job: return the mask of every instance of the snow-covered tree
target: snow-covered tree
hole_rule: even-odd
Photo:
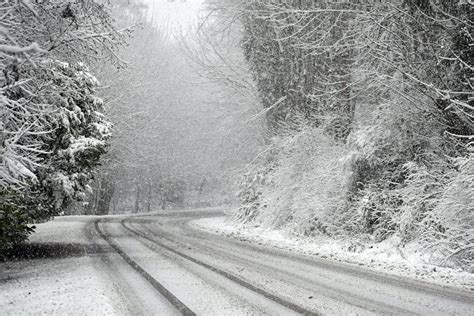
[[[101,113],[102,102],[97,96],[95,89],[98,83],[83,62],[106,60],[119,62],[113,50],[124,40],[124,34],[114,28],[104,5],[94,1],[43,1],[39,2],[2,0],[0,4],[0,66],[2,73],[0,81],[0,239],[2,248],[24,239],[31,230],[28,225],[37,221],[45,220],[59,213],[70,201],[81,197],[91,177],[91,170],[97,165],[100,155],[104,153],[110,133],[110,124]]]
[[[42,69],[45,77],[53,83],[52,87],[57,89],[48,90],[48,103],[56,105],[57,109],[54,114],[54,119],[50,119],[52,134],[46,134],[44,142],[49,153],[46,173],[47,175],[42,184],[48,183],[52,188],[55,199],[55,209],[60,212],[72,199],[81,199],[88,187],[88,183],[92,178],[92,169],[98,164],[100,156],[104,153],[111,135],[111,123],[107,121],[102,113],[103,100],[96,96],[97,79],[92,75],[84,64],[71,65],[63,62],[50,62],[48,66]]]

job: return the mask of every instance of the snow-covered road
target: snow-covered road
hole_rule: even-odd
[[[63,250],[54,256],[1,263],[0,292],[0,309],[7,314],[122,314],[173,315],[177,314],[222,315],[362,314],[474,315],[474,297],[471,292],[432,285],[373,272],[353,266],[301,256],[246,243],[200,230],[189,224],[192,219],[223,215],[218,210],[207,211],[186,211],[128,217],[63,217],[40,227],[31,244],[40,248],[45,245]],[[58,245],[69,245],[68,252]]]

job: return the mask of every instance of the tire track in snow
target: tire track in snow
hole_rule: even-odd
[[[372,296],[369,292],[362,294],[357,291],[357,280],[351,284],[356,286],[355,290],[347,290],[341,287],[333,287],[324,283],[318,284],[318,280],[315,280],[316,286],[320,287],[322,295],[336,300],[338,296],[326,295],[325,289],[342,295],[341,301],[380,314],[396,314],[405,315],[411,313],[417,314],[438,313],[466,315],[470,315],[469,308],[463,305],[467,304],[472,305],[473,299],[472,293],[462,290],[425,283],[407,278],[394,276],[357,267],[346,266],[342,264],[316,261],[312,258],[308,258],[272,249],[267,249],[257,246],[230,240],[232,244],[243,246],[243,248],[268,254],[293,259],[299,264],[310,264],[340,274],[340,273],[376,283],[374,289],[378,288],[378,284],[386,290],[373,292],[378,296]],[[252,263],[256,266],[269,269],[270,273],[280,272],[284,275],[297,279],[301,278],[300,274],[294,274],[287,270],[281,270],[278,265],[268,265],[263,255],[257,259],[250,254],[247,258],[235,253],[232,246],[226,241],[210,238],[213,234],[200,232],[193,229],[191,235],[187,229],[187,217],[175,222],[166,222],[167,227],[182,229],[160,229],[158,225],[154,230],[146,226],[150,221],[137,218],[126,219],[129,224],[136,223],[143,227],[145,232],[158,239],[171,243],[185,246],[192,245],[196,254],[209,250],[207,255],[221,252],[228,261],[245,263],[247,261]],[[399,298],[396,305],[392,299],[397,292],[404,293]],[[369,303],[370,305],[359,305],[358,300]],[[313,279],[301,279],[302,283]],[[449,305],[444,305],[438,301],[445,302]],[[391,289],[398,290],[392,294]],[[449,301],[453,301],[452,308]],[[159,226],[164,224],[158,222]],[[241,252],[246,256],[246,252]]]
[[[268,292],[262,289],[251,284],[244,280],[216,267],[210,265],[200,260],[178,251],[171,247],[154,239],[149,237],[141,232],[134,230],[136,229],[131,228],[126,225],[126,218],[121,221],[122,226],[133,234],[146,240],[177,255],[203,267],[224,277],[240,285],[277,303],[283,306],[296,312],[304,315],[313,316],[319,315],[317,312],[311,311],[293,303]]]
[[[160,283],[155,279],[140,266],[137,262],[132,259],[116,244],[111,240],[110,236],[106,234],[100,229],[99,222],[102,222],[104,220],[96,220],[94,224],[97,231],[100,236],[137,272],[147,280],[153,288],[154,288],[168,300],[182,315],[187,316],[195,316],[196,314],[173,294],[169,291]]]

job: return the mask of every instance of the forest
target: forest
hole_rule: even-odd
[[[147,5],[140,1],[60,1],[0,0],[0,251],[26,239],[36,223],[64,214],[111,214],[151,212],[172,209],[228,205],[235,225],[282,230],[296,236],[321,236],[348,240],[361,247],[391,239],[401,248],[410,243],[418,243],[434,263],[472,270],[474,262],[474,186],[473,23],[472,2],[465,0],[328,1],[294,0],[206,0],[207,13],[197,29],[171,36],[147,16]]]
[[[335,239],[347,238],[361,245],[393,239],[400,248],[415,241],[438,264],[461,266],[472,271],[474,248],[473,72],[472,27],[472,4],[467,1],[424,0],[382,1],[253,1],[242,6],[240,13],[243,31],[242,44],[267,120],[266,149],[249,168],[242,181],[240,193],[241,206],[234,216],[237,221],[287,230],[299,235],[325,235]]]

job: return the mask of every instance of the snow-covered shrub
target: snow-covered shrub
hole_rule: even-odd
[[[348,177],[347,185],[350,191],[349,200],[354,211],[354,218],[348,223],[355,223],[354,229],[373,235],[375,239],[381,241],[399,231],[400,224],[399,220],[402,206],[406,204],[404,195],[401,190],[405,187],[410,175],[409,166],[413,164],[424,166],[430,166],[433,158],[437,156],[442,142],[442,125],[430,116],[428,111],[422,105],[415,107],[410,103],[395,99],[393,101],[380,105],[376,112],[372,123],[364,126],[353,132],[349,139],[349,146],[353,150],[351,158],[348,162],[351,172]]]
[[[473,272],[474,246],[474,158],[471,153],[469,156],[457,158],[453,162],[446,159],[439,162],[437,166],[429,171],[425,168],[412,169],[412,175],[405,190],[405,208],[409,210],[403,213],[409,214],[409,223],[414,226],[415,236],[409,236],[420,241],[433,256],[433,260],[439,263],[465,267]]]
[[[2,203],[0,205],[0,253],[14,245],[14,244],[22,241],[28,238],[29,234],[33,231],[34,227],[31,227],[31,219],[28,213],[20,206],[22,201],[17,201],[19,197],[15,194],[4,192],[0,192],[0,199]]]
[[[306,126],[301,126],[298,132],[293,128],[284,136],[275,137],[272,141],[272,167],[252,169],[246,176],[240,196],[242,200],[242,206],[237,216],[243,222],[253,221],[268,228],[278,228],[285,227],[296,233],[308,235],[321,233],[326,234],[334,234],[337,218],[333,215],[343,206],[345,193],[344,182],[343,158],[346,153],[345,147],[331,142],[331,138],[324,134],[323,129]],[[250,167],[255,168],[255,164]]]
[[[402,244],[415,240],[419,240],[426,229],[430,226],[434,227],[441,224],[439,221],[427,220],[437,206],[444,191],[455,171],[451,164],[448,160],[441,157],[432,156],[430,160],[430,164],[425,164],[413,162],[406,162],[403,167],[408,175],[403,187],[398,189],[398,193],[402,196],[403,200],[397,221]],[[429,226],[419,225],[423,222]]]
[[[467,267],[469,271],[474,272],[474,156],[471,152],[469,156],[455,159],[455,166],[459,169],[454,172],[443,193],[438,204],[432,213],[436,217],[444,228],[440,231],[429,229],[425,229],[424,238],[429,234],[433,234],[441,243],[435,246],[436,250],[442,252],[443,256],[445,262],[453,262],[458,263]]]
[[[274,168],[272,161],[274,161],[274,150],[269,149],[259,155],[261,156],[251,164],[248,171],[243,175],[239,185],[239,190],[237,194],[240,201],[240,208],[233,214],[233,218],[237,221],[244,224],[254,221],[260,212],[267,207],[261,200],[264,187],[270,185],[268,182],[268,175]]]
[[[455,159],[439,156],[432,156],[429,165],[412,162],[406,163],[404,167],[407,173],[407,178],[403,187],[397,190],[403,201],[397,214],[396,221],[397,232],[401,238],[402,244],[414,241],[424,246],[426,251],[432,255],[433,262],[458,266],[463,266],[472,271],[473,267],[474,215],[474,161],[472,155]]]
[[[350,193],[348,200],[353,211],[348,213],[345,230],[369,235],[377,242],[394,235],[400,236],[400,246],[413,242],[422,243],[433,256],[433,260],[439,263],[456,261],[457,265],[472,262],[472,240],[474,223],[473,210],[473,195],[472,156],[464,156],[449,159],[448,154],[459,155],[459,147],[454,146],[444,132],[443,117],[432,110],[433,104],[428,101],[415,107],[408,103],[388,103],[380,107],[374,114],[373,123],[365,125],[353,133],[349,139],[349,144],[354,153],[348,161],[351,172],[348,177],[348,186]]]

